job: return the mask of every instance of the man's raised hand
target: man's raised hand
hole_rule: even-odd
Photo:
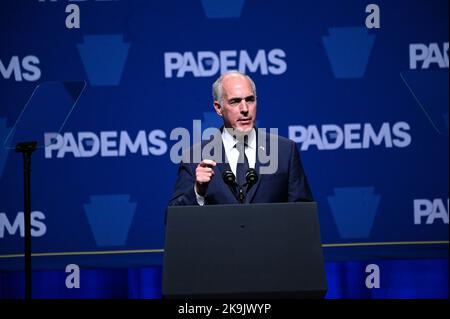
[[[214,175],[215,174],[213,168],[217,165],[215,161],[206,159],[203,159],[198,165],[195,172],[195,179],[196,181],[195,186],[197,194],[201,196],[205,196],[208,186]]]

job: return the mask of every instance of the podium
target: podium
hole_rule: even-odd
[[[163,298],[200,298],[204,299],[215,298],[233,299],[238,298],[323,298],[327,290],[316,202],[303,203],[248,204],[234,205],[189,206],[169,206],[167,212],[166,237],[163,271]]]

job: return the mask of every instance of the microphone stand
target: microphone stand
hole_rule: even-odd
[[[38,142],[23,142],[16,145],[15,151],[23,154],[24,168],[23,166],[24,176],[24,220],[25,242],[25,250],[24,254],[25,258],[25,300],[31,300],[32,296],[32,292],[31,277],[32,273],[31,268],[31,186],[30,182],[31,178],[31,155],[35,150]]]
[[[244,193],[243,188],[241,185],[237,184],[238,187],[239,199],[242,205],[243,202],[244,204],[245,197]]]
[[[245,201],[245,197],[248,192],[253,185],[257,182],[258,178],[258,177],[255,170],[254,169],[250,169],[246,174],[246,178],[247,182],[243,185],[242,186],[236,182],[236,178],[234,174],[230,171],[229,170],[225,171],[222,173],[222,177],[225,183],[228,185],[235,196],[239,201],[242,205]],[[245,194],[243,189],[246,185],[247,187]],[[237,192],[236,194],[236,190],[237,188]]]

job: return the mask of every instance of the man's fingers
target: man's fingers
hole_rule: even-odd
[[[206,188],[211,181],[211,180],[215,173],[213,169],[216,165],[216,161],[210,160],[205,159],[199,163],[196,169],[196,181],[197,185],[201,185],[202,189],[202,194],[206,193]]]
[[[198,178],[197,183],[202,184],[206,184],[210,182],[212,180],[208,177],[204,177],[202,178]]]
[[[215,161],[207,159],[202,160],[199,164],[199,166],[204,167],[215,167],[217,165]]]
[[[199,173],[210,173],[214,175],[214,171],[212,167],[206,166],[200,166],[200,163],[196,169],[196,172]]]
[[[200,167],[198,170],[199,172],[206,173],[214,174],[214,170],[212,168],[206,167]]]
[[[199,172],[195,175],[197,175],[197,179],[202,178],[209,178],[209,179],[213,177],[214,176],[214,172]]]

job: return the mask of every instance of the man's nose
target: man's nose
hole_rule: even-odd
[[[240,109],[241,113],[245,113],[244,114],[248,113],[248,109],[249,111],[248,107],[247,102],[243,99],[241,103],[240,104]]]

